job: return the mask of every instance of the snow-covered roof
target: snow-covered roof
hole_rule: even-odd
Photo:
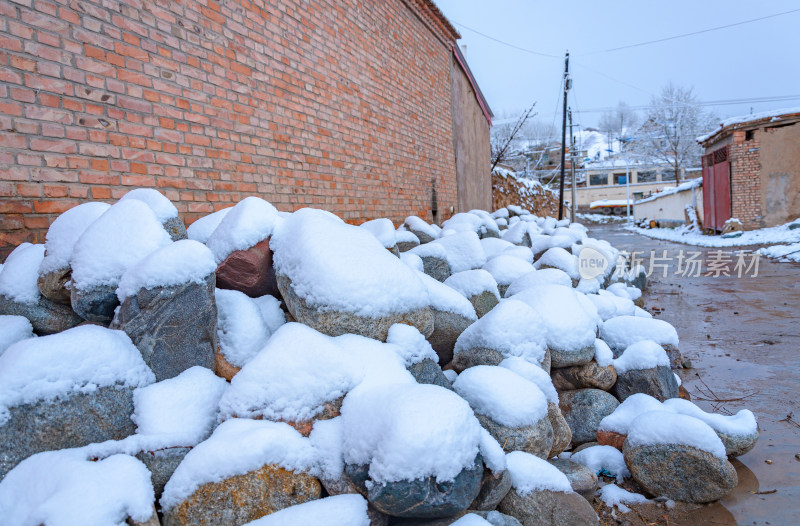
[[[720,122],[719,128],[707,134],[702,135],[696,138],[696,142],[705,143],[727,129],[734,129],[743,126],[749,126],[761,121],[776,122],[791,119],[800,119],[800,107],[789,108],[773,110],[735,117],[726,119]]]
[[[659,191],[646,198],[636,201],[635,204],[638,204],[652,201],[666,196],[693,189],[702,186],[702,176],[685,182],[677,186],[665,186]]]

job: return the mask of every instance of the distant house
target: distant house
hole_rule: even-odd
[[[779,225],[800,217],[800,124],[800,107],[795,109],[755,114],[723,121],[718,129],[697,139],[705,149],[703,160],[703,192],[704,208],[703,227],[720,231],[725,221],[733,217],[740,220],[746,230]]]

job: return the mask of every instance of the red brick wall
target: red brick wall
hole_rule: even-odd
[[[452,132],[448,34],[419,0],[232,0],[228,1],[78,0],[0,0],[0,258],[22,240],[41,242],[49,224],[59,213],[85,200],[114,200],[138,185],[158,188],[177,205],[186,222],[256,193],[286,211],[309,205],[329,209],[352,223],[381,215],[399,221],[411,213],[430,218],[432,188],[435,180],[439,214],[457,205]]]
[[[760,130],[753,131],[753,138],[747,142],[745,130],[738,130],[733,132],[733,139],[730,144],[729,156],[731,163],[731,171],[732,217],[739,219],[746,230],[761,228],[763,226],[762,221],[761,193]]]

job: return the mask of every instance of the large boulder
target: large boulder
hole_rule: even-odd
[[[546,459],[553,446],[553,430],[548,417],[546,396],[537,385],[506,368],[482,365],[470,368],[462,372],[454,382],[453,387],[458,394],[470,403],[475,412],[479,422],[506,451],[523,451]]]
[[[205,246],[193,240],[181,240],[154,252],[129,269],[120,280],[118,295],[122,302],[111,324],[111,328],[123,330],[132,340],[159,381],[176,376],[188,368],[198,365],[214,370],[216,352],[218,345],[216,330],[217,313],[214,299],[215,281],[213,256]]]
[[[8,348],[0,358],[0,478],[21,461],[34,454],[43,451],[84,446],[91,443],[125,438],[136,430],[130,416],[134,413],[133,390],[153,382],[153,375],[130,340],[124,333],[95,326],[80,326],[55,335],[21,341]]]
[[[735,468],[727,460],[724,446],[712,429],[701,421],[692,417],[665,412],[650,412],[636,418],[631,425],[631,429],[623,448],[624,459],[634,479],[650,494],[686,502],[703,503],[717,500],[729,494],[736,487],[738,480]]]
[[[518,452],[512,452],[507,455],[508,466],[512,476],[513,486],[498,507],[498,511],[516,518],[525,526],[548,526],[552,525],[589,526],[598,524],[598,518],[588,501],[573,491],[569,481],[565,475],[547,461]]]
[[[433,476],[412,480],[404,480],[381,484],[371,484],[368,488],[367,496],[370,503],[378,510],[388,515],[397,517],[430,518],[445,517],[465,510],[477,496],[480,490],[483,464],[479,455],[472,466],[465,468],[450,482],[440,482]]]
[[[497,284],[493,276],[488,272],[482,269],[476,269],[459,272],[454,274],[445,280],[445,284],[457,291],[471,302],[479,318],[481,318],[493,309],[499,303],[500,295]]]
[[[89,202],[77,206],[66,211],[57,217],[50,226],[46,235],[45,256],[39,268],[38,286],[43,296],[56,303],[70,305],[70,292],[67,285],[71,278],[72,271],[70,263],[75,243],[86,228],[106,211],[111,206],[105,203]]]
[[[639,393],[645,393],[661,401],[679,396],[678,385],[670,368],[670,362],[667,354],[661,346],[651,340],[642,340],[628,346],[620,357],[614,360],[614,366],[617,372],[617,381],[614,387],[614,393],[621,402],[632,395]]]
[[[572,445],[577,445],[595,440],[599,423],[605,417],[613,412],[619,404],[618,400],[610,394],[604,391],[596,389],[582,389],[571,391],[564,391],[559,394],[559,406],[572,432]]]
[[[241,291],[251,297],[257,297],[269,294],[280,298],[272,262],[273,256],[270,245],[270,238],[276,226],[280,221],[277,210],[269,203],[257,197],[248,197],[241,201],[222,217],[218,225],[208,237],[206,244],[213,253],[218,266],[217,271],[217,283],[219,288]]]
[[[559,470],[567,477],[574,492],[578,493],[588,501],[591,502],[597,489],[598,478],[595,472],[583,465],[573,462],[568,459],[552,459],[547,461]]]
[[[52,334],[66,330],[82,322],[81,318],[75,314],[69,306],[54,302],[42,295],[38,286],[38,270],[45,256],[45,246],[22,243],[8,256],[0,274],[0,315],[8,315],[23,316],[29,320],[35,332],[43,335]]]
[[[188,453],[167,484],[161,499],[165,525],[212,525],[223,524],[240,525],[288,507],[320,498],[322,489],[318,480],[306,472],[311,469],[315,455],[310,442],[286,424],[273,422],[242,419],[233,419],[222,423],[206,441],[200,443]]]
[[[276,297],[280,297],[274,270],[272,264],[272,252],[269,247],[269,239],[266,239],[245,250],[238,250],[233,252],[222,261],[216,271],[217,279],[217,286],[222,289],[228,289],[240,291],[251,297],[257,297],[269,294]]]
[[[504,301],[489,313],[468,327],[459,337],[454,348],[453,368],[459,373],[464,370],[477,365],[499,365],[505,358],[518,357],[549,370],[545,327],[540,316],[525,304],[514,299],[509,299]]]
[[[318,210],[301,209],[290,216],[275,232],[270,243],[275,253],[274,262],[279,288],[289,310],[296,320],[331,336],[351,333],[385,341],[389,328],[396,323],[405,323],[414,326],[427,336],[433,332],[433,317],[426,288],[414,271],[392,255],[365,229],[347,225],[333,215]]]
[[[613,387],[617,380],[617,374],[613,364],[602,368],[594,359],[587,364],[562,368],[551,369],[551,373],[554,386],[558,391],[573,390],[585,388],[594,388],[608,391]]]
[[[127,199],[117,202],[86,228],[74,245],[71,261],[72,270],[71,303],[73,310],[85,320],[106,324],[110,322],[119,303],[116,292],[119,281],[126,270],[154,251],[173,242],[148,205],[138,199]]]
[[[473,323],[478,319],[473,307],[467,299],[453,289],[426,275],[420,273],[419,276],[427,288],[434,321],[434,328],[432,333],[428,338],[431,345],[439,357],[439,364],[445,366],[452,361],[455,344],[462,333]]]

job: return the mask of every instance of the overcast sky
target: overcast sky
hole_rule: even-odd
[[[539,119],[548,122],[555,120],[566,49],[570,51],[570,69],[574,84],[570,102],[576,121],[585,126],[595,126],[601,113],[591,111],[616,105],[619,100],[634,106],[643,105],[669,81],[693,88],[702,101],[714,101],[784,96],[797,96],[792,100],[709,106],[721,118],[775,109],[800,106],[800,11],[746,24],[664,42],[609,52],[604,50],[726,25],[800,8],[799,0],[671,0],[665,3],[642,0],[607,1],[481,0],[434,0],[462,35],[461,44],[467,46],[467,60],[496,117],[518,111],[536,100]],[[470,31],[466,27],[519,47],[557,57],[539,56],[504,45]],[[559,113],[556,124],[560,128]]]

